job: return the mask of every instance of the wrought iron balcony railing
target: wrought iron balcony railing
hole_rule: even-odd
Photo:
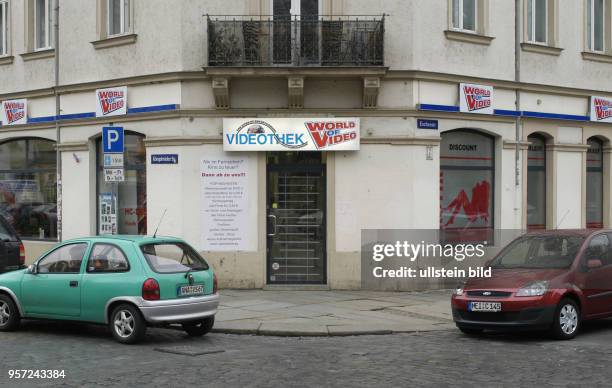
[[[215,66],[354,66],[384,66],[384,16],[334,16],[296,17],[208,16],[208,66]]]

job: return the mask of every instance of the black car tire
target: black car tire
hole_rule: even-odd
[[[467,328],[459,326],[458,325],[459,330],[464,334],[472,336],[474,336],[482,334],[484,330],[483,329],[471,328]]]
[[[147,327],[146,323],[139,310],[135,306],[128,304],[121,304],[114,309],[110,317],[109,326],[114,338],[119,342],[125,344],[134,344],[142,340],[146,332]]]
[[[554,320],[551,329],[551,333],[554,338],[561,340],[568,340],[574,338],[577,334],[581,326],[580,309],[577,303],[573,299],[567,298],[563,298],[559,303],[555,311]],[[570,329],[573,325],[573,330],[567,329],[568,322],[566,317],[564,322],[564,316],[569,316],[570,320],[574,323],[570,323]],[[575,314],[575,320],[571,319]]]
[[[19,327],[20,319],[20,315],[17,307],[12,298],[5,294],[0,294],[0,314],[3,310],[5,314],[9,314],[8,319],[6,319],[4,323],[0,323],[0,331],[11,331],[15,330]],[[2,321],[0,318],[0,322]]]
[[[189,336],[196,337],[202,336],[210,332],[214,325],[215,320],[213,316],[200,321],[183,323],[182,326],[185,331]]]

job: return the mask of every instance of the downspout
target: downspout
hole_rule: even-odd
[[[515,0],[515,81],[517,84],[521,82],[521,45],[520,47],[522,31],[522,9],[521,4],[522,0]],[[521,117],[520,113],[515,120],[515,185],[518,189],[520,185],[520,172],[521,168],[520,163],[520,152],[521,130]],[[521,107],[520,100],[520,91],[517,85],[515,92],[516,110],[520,112]]]
[[[54,61],[54,85],[55,107],[55,119],[56,141],[56,155],[57,177],[57,235],[58,241],[62,242],[62,163],[60,146],[61,142],[59,117],[61,112],[60,108],[59,79],[59,65],[60,67],[59,58],[59,0],[55,0],[54,15],[54,48],[55,52]]]

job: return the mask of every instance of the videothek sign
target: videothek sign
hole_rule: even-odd
[[[466,113],[489,114],[493,114],[494,111],[492,102],[494,89],[493,86],[462,83],[460,85],[460,111]]]
[[[3,101],[0,114],[0,120],[2,123],[2,125],[12,125],[27,124],[27,99],[18,99],[12,100]]]
[[[223,139],[225,151],[345,151],[360,150],[360,118],[278,118],[262,119],[258,118],[236,119],[223,119],[224,133]]]
[[[96,90],[96,117],[107,117],[127,114],[127,87],[116,87]]]
[[[591,96],[590,101],[590,120],[596,122],[612,122],[612,99],[608,98],[595,96]]]

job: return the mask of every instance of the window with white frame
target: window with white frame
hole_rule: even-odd
[[[8,23],[9,25],[8,4],[8,0],[0,0],[0,56],[8,55],[8,40],[9,30]]]
[[[587,8],[586,12],[587,20],[587,44],[588,50],[595,52],[604,52],[604,40],[605,28],[604,24],[605,6],[604,0],[587,0]]]
[[[34,50],[42,50],[52,48],[52,6],[53,0],[34,0]]]
[[[108,18],[108,37],[129,33],[130,29],[130,0],[108,0],[108,7],[107,12]]]
[[[527,0],[527,13],[528,41],[531,43],[535,43],[546,44],[548,41],[548,0]]]
[[[453,29],[475,32],[477,31],[477,0],[452,0],[452,23]]]

